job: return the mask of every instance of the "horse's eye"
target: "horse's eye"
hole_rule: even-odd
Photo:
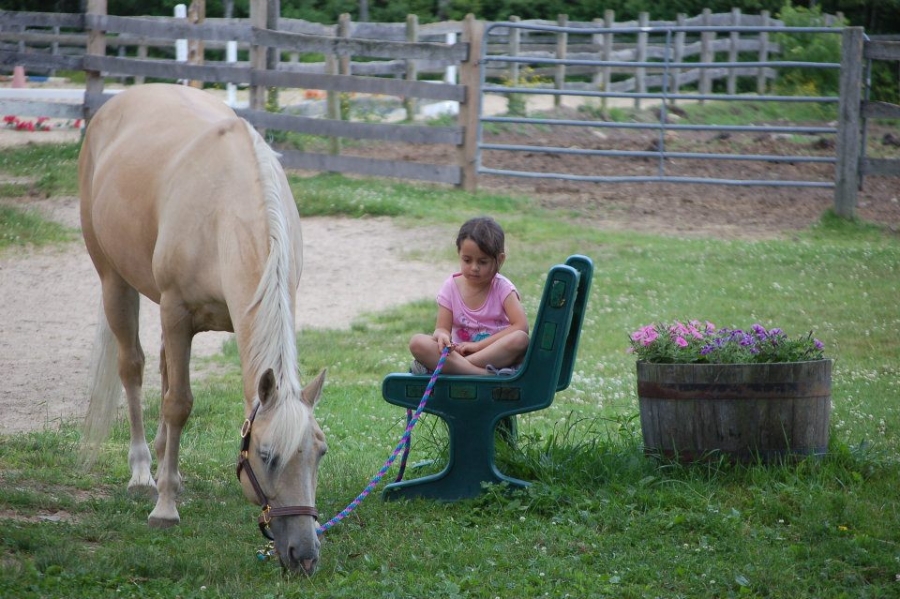
[[[274,469],[278,467],[279,457],[266,448],[260,448],[258,452],[259,457],[265,464],[268,469]]]

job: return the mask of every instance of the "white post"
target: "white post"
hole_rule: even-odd
[[[237,63],[237,41],[228,41],[226,45],[226,63]],[[236,106],[236,85],[233,83],[227,83],[226,89],[227,91],[227,104],[233,108]]]
[[[448,65],[445,70],[444,82],[446,83],[455,84],[457,80],[457,65]],[[446,34],[446,43],[449,45],[453,45],[457,43],[457,34],[452,32]]]
[[[188,56],[188,44],[187,39],[177,39],[175,43],[176,57],[176,61],[181,62],[187,62]],[[187,10],[185,4],[179,4],[174,7],[174,17],[178,19],[187,19]]]

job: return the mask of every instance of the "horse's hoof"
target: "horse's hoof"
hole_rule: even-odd
[[[155,517],[151,515],[148,519],[148,525],[150,528],[161,529],[165,529],[170,528],[179,524],[181,519],[177,517],[175,519],[163,518]]]
[[[158,495],[158,490],[154,481],[150,479],[149,483],[145,482],[133,482],[128,484],[128,491],[130,495],[137,497],[144,497],[152,499],[156,499]]]

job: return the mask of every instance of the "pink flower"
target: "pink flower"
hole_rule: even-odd
[[[632,334],[632,340],[646,346],[651,344],[658,338],[658,334],[654,326],[648,324]]]

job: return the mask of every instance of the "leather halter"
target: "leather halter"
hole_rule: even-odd
[[[250,437],[252,425],[260,405],[258,402],[242,426],[241,431],[242,442],[237,464],[236,473],[240,482],[242,471],[246,472],[249,480],[256,493],[263,511],[258,518],[258,523],[261,533],[270,540],[275,540],[269,525],[274,517],[293,516],[310,516],[318,521],[318,510],[312,506],[300,506],[272,507],[259,482],[251,466],[249,459]]]

